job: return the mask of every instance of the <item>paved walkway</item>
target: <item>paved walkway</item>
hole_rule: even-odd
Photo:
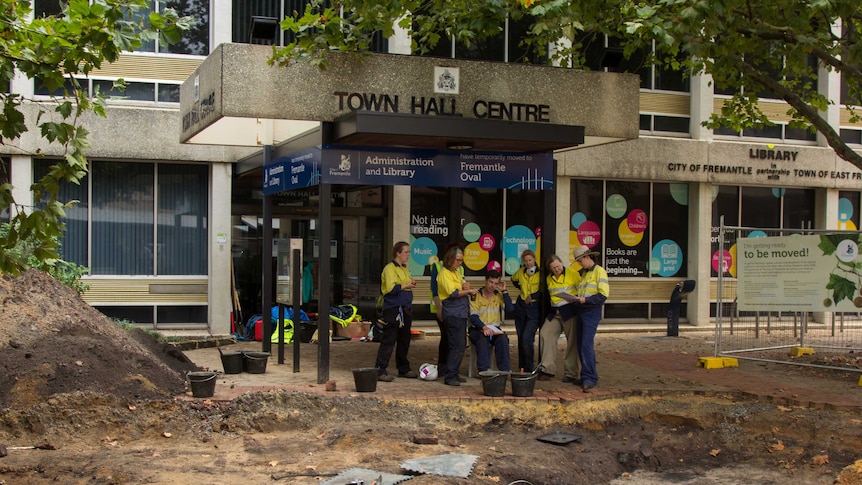
[[[325,384],[318,384],[317,344],[301,344],[299,371],[294,373],[293,346],[286,346],[283,365],[278,363],[277,345],[273,345],[264,374],[219,374],[213,399],[228,400],[247,392],[279,389],[336,396],[356,396],[398,400],[446,402],[495,399],[561,402],[611,398],[635,394],[661,395],[671,393],[689,393],[735,397],[754,397],[778,404],[828,408],[837,407],[862,409],[862,391],[859,372],[842,372],[739,359],[737,368],[708,369],[698,365],[700,357],[713,357],[712,332],[682,332],[679,337],[667,337],[662,334],[613,334],[601,333],[597,336],[596,347],[600,379],[598,387],[587,393],[577,386],[562,383],[559,374],[555,380],[537,382],[532,397],[513,397],[510,382],[503,397],[484,396],[482,381],[473,377],[459,387],[444,386],[441,380],[431,382],[414,379],[397,378],[392,383],[378,382],[375,392],[356,393],[352,368],[373,366],[378,344],[355,340],[333,341],[330,346],[330,367],[329,371],[330,391]],[[415,371],[424,362],[436,363],[437,336],[425,336],[412,341],[409,357]],[[224,370],[216,347],[184,351],[196,364],[214,371]],[[221,347],[223,352],[244,350],[262,351],[261,342],[242,342]],[[562,351],[565,341],[559,340],[558,367],[562,367]],[[465,356],[461,374],[466,376],[468,360]],[[512,353],[514,366],[517,359],[512,335]]]

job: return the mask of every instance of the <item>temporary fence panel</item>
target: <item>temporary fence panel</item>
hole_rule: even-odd
[[[718,279],[715,298],[716,306],[715,355],[745,359],[862,372],[862,261],[859,249],[862,244],[862,232],[764,228],[725,226],[722,218],[719,230],[719,249],[715,254]]]

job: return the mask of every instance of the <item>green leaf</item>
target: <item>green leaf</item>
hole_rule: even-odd
[[[830,278],[826,288],[833,290],[833,299],[836,305],[844,299],[852,301],[856,292],[857,287],[856,284],[844,277],[834,274],[830,274]]]

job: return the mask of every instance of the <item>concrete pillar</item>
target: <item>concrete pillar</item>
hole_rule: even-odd
[[[687,259],[688,263],[688,278],[696,281],[696,290],[687,296],[687,317],[690,325],[705,327],[710,326],[710,309],[711,267],[712,256],[711,251],[712,193],[712,186],[708,183],[689,183],[689,225],[688,238],[689,254]]]
[[[411,191],[411,186],[393,186],[393,192],[391,214],[392,238],[389,244],[384,246],[385,253],[388,258],[391,254],[390,250],[395,243],[399,241],[410,241],[410,223],[411,207],[410,203]]]
[[[573,263],[572,254],[574,248],[570,244],[569,236],[571,229],[571,178],[567,177],[560,177],[558,167],[558,173],[556,178],[557,192],[557,206],[555,251],[566,267]],[[542,251],[540,264],[543,264],[551,254]]]
[[[714,91],[712,83],[712,76],[705,74],[698,74],[691,77],[690,119],[690,133],[692,139],[708,141],[712,141],[713,137],[713,131],[703,126],[702,122],[708,120],[714,109]]]
[[[208,301],[208,320],[211,332],[215,335],[229,335],[231,328],[230,318],[233,299],[232,295],[230,274],[233,269],[231,264],[232,258],[231,197],[217,194],[231,194],[232,176],[232,167],[230,163],[213,163],[212,168],[210,186],[210,210],[209,219],[210,223],[209,234]]]
[[[212,8],[210,16],[210,52],[216,48],[219,44],[232,42],[232,0],[213,0],[211,4]]]

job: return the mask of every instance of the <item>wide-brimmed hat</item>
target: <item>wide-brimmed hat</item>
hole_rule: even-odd
[[[597,251],[592,251],[587,246],[581,245],[576,248],[573,252],[573,256],[575,261],[577,261],[586,256],[590,256],[592,257],[600,255]]]

